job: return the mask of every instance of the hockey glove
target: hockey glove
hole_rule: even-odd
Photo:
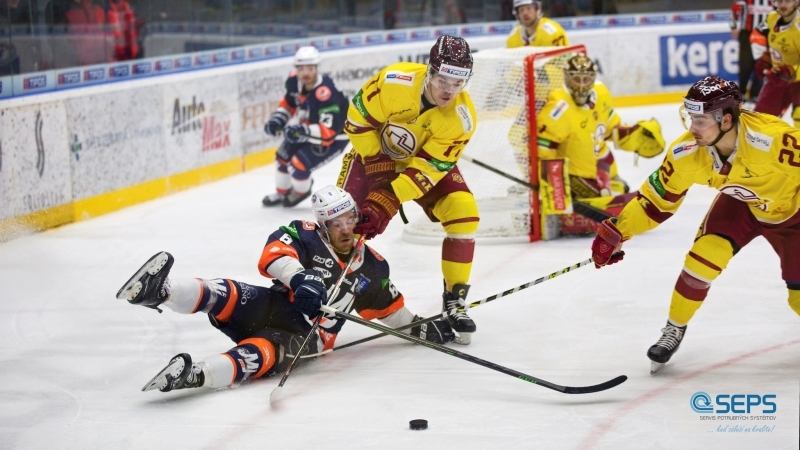
[[[755,74],[759,79],[763,79],[765,75],[772,67],[771,60],[768,53],[765,52],[760,58],[755,61],[754,68]]]
[[[307,142],[309,137],[310,131],[307,125],[303,124],[299,124],[295,125],[292,125],[285,128],[284,133],[286,142],[293,144],[297,144]]]
[[[276,136],[282,131],[285,126],[287,122],[289,117],[284,111],[278,110],[272,115],[265,125],[265,133],[272,136]]]
[[[410,335],[418,337],[437,344],[444,344],[455,340],[455,335],[449,323],[443,319],[437,319],[437,320],[411,328]],[[417,321],[423,319],[416,315],[412,321]]]
[[[302,313],[310,317],[315,317],[320,311],[320,307],[327,299],[327,291],[322,279],[314,269],[307,269],[294,275],[290,281],[290,286],[294,294],[292,301],[294,306]]]
[[[604,220],[600,225],[596,236],[591,247],[592,251],[592,259],[597,269],[607,265],[612,264],[622,260],[625,252],[620,250],[624,240],[620,232],[615,226],[616,218]]]
[[[355,228],[354,233],[364,235],[366,239],[372,239],[383,232],[392,218],[397,212],[400,206],[399,200],[392,192],[382,189],[370,192],[367,196],[360,209],[361,221]]]
[[[653,119],[640,121],[632,127],[618,126],[612,132],[615,145],[618,149],[634,152],[643,157],[648,158],[654,157],[662,153],[665,147],[665,142],[661,132],[661,127],[657,120]]]
[[[779,67],[773,67],[773,70],[776,76],[783,81],[791,82],[795,80],[795,70],[793,66],[787,65],[783,65]]]

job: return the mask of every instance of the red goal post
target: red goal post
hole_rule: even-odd
[[[464,154],[538,187],[537,127],[536,115],[542,109],[550,92],[563,86],[563,68],[567,59],[576,53],[587,54],[584,45],[567,47],[526,47],[511,49],[502,48],[482,50],[473,54],[474,59],[473,76],[467,88],[477,111],[477,128],[465,149]],[[457,165],[477,202],[481,220],[475,237],[478,242],[488,244],[537,241],[542,238],[538,193],[462,159]],[[412,213],[416,208],[406,207],[411,222],[404,227],[403,239],[412,243],[440,244],[445,235],[440,223],[433,223],[423,214]]]

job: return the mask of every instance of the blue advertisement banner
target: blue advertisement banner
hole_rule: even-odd
[[[663,86],[692,84],[702,77],[710,75],[717,75],[723,78],[733,80],[738,79],[738,61],[739,46],[737,41],[731,38],[730,33],[707,33],[703,34],[675,35],[660,36],[659,41],[659,53],[661,80]]]

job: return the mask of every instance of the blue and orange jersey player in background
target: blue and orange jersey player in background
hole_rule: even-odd
[[[319,51],[313,46],[300,47],[294,57],[294,68],[286,82],[286,93],[275,111],[265,125],[265,131],[268,135],[277,136],[283,132],[284,140],[276,153],[277,167],[275,182],[276,192],[265,196],[262,202],[265,207],[279,206],[293,207],[310,196],[313,182],[311,172],[330,161],[341,153],[348,143],[348,137],[343,131],[348,102],[346,98],[328,75],[320,73],[318,69],[321,59]],[[293,124],[288,124],[293,117]]]
[[[354,230],[359,221],[358,206],[351,195],[336,186],[326,186],[312,195],[312,209],[317,221],[296,220],[272,233],[268,239],[258,263],[259,273],[274,280],[271,288],[248,284],[230,279],[206,279],[168,276],[174,260],[168,252],[160,252],[146,262],[117,293],[117,297],[133,304],[157,309],[164,307],[181,314],[206,313],[212,325],[233,340],[236,346],[227,351],[193,363],[190,354],[179,353],[142,390],[168,390],[203,387],[224,388],[266,375],[283,372],[297,352],[310,357],[298,361],[307,361],[314,355],[331,348],[345,321],[326,316],[321,320],[318,334],[302,345],[331,290],[352,258],[352,263],[335,298],[330,300],[330,306],[344,312],[354,311],[367,320],[378,319],[388,327],[399,328],[419,319],[404,306],[404,298],[389,278],[389,265],[382,255],[367,245],[356,248]],[[452,341],[455,336],[447,321],[438,319],[403,332],[440,344]]]

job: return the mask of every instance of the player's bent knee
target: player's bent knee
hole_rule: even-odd
[[[696,239],[690,251],[686,256],[684,270],[700,279],[713,280],[725,269],[728,263],[733,256],[734,252],[733,246],[729,240],[721,236],[713,234],[703,235]]]
[[[476,233],[479,221],[479,212],[474,197],[471,193],[462,191],[450,193],[443,197],[434,207],[433,211],[435,215],[441,222],[445,230],[448,234],[459,235],[466,235]]]

